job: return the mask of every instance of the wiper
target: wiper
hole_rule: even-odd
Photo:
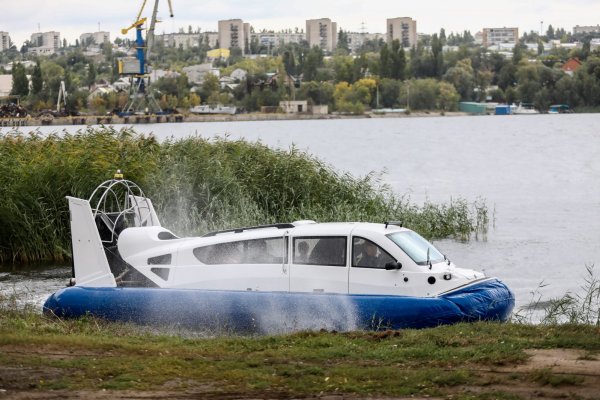
[[[427,251],[427,263],[429,266],[430,271],[432,268],[432,264],[430,258],[430,249],[428,246]]]

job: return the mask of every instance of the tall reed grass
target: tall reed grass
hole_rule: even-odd
[[[544,299],[540,293],[540,289],[547,285],[541,282],[536,290],[532,291],[532,299],[528,304],[522,307],[513,314],[512,321],[517,323],[524,324],[558,325],[562,324],[583,325],[600,326],[600,278],[593,264],[591,265],[586,265],[586,274],[581,285],[576,293],[568,292],[558,298]]]
[[[69,215],[66,195],[87,199],[99,183],[111,178],[116,169],[123,169],[127,179],[137,182],[153,201],[164,225],[181,234],[199,234],[212,230],[248,225],[308,219],[322,221],[373,221],[398,220],[429,238],[453,237],[466,241],[473,235],[485,235],[489,223],[485,204],[481,201],[471,204],[461,198],[445,204],[427,204],[416,206],[381,183],[380,175],[372,174],[357,178],[337,171],[317,158],[295,148],[286,151],[271,149],[260,143],[251,143],[240,140],[190,138],[159,143],[154,137],[137,134],[133,129],[116,130],[110,127],[84,129],[76,133],[44,136],[36,132],[25,134],[14,132],[0,133],[0,263],[20,263],[44,261],[64,261],[70,257]]]

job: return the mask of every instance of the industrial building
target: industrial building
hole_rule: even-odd
[[[250,38],[250,23],[245,23],[240,19],[231,19],[229,20],[222,20],[218,22],[218,27],[219,47],[227,49],[236,48],[240,48],[243,54],[247,54]]]
[[[323,51],[332,52],[337,46],[337,23],[332,21],[328,18],[323,18],[319,19],[306,20],[306,39],[310,47],[316,46],[320,47]]]
[[[508,28],[504,27],[502,28],[484,28],[482,38],[482,45],[485,47],[506,43],[512,44],[516,44],[519,39],[519,28]]]
[[[386,41],[388,44],[395,40],[399,40],[399,41],[403,47],[416,47],[418,41],[416,21],[409,17],[401,17],[397,18],[386,19]]]

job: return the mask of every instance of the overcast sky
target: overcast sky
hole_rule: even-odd
[[[198,27],[203,31],[217,31],[217,20],[239,18],[254,26],[258,31],[264,28],[277,30],[297,27],[305,29],[305,19],[328,17],[338,23],[338,29],[360,32],[363,22],[366,31],[384,33],[386,18],[409,16],[416,20],[418,33],[433,33],[444,27],[447,33],[470,30],[473,34],[485,27],[518,27],[521,31],[539,30],[542,20],[544,32],[549,24],[571,31],[575,25],[600,25],[600,1],[596,0],[498,0],[494,1],[466,0],[441,1],[425,0],[402,1],[396,0],[331,1],[315,0],[278,1],[274,0],[172,0],[175,17],[169,19],[167,1],[162,0],[159,5],[159,15],[165,21],[157,26],[157,33],[178,31],[180,27]],[[14,43],[19,46],[35,32],[57,31],[72,44],[81,33],[97,31],[100,22],[100,30],[111,32],[111,40],[120,35],[119,30],[132,24],[143,0],[104,0],[100,1],[78,0],[0,0],[0,31],[8,31]],[[149,16],[153,1],[149,0],[144,15]]]

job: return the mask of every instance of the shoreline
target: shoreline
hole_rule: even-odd
[[[401,113],[378,113],[370,112],[360,115],[330,114],[294,114],[272,113],[251,113],[230,115],[218,114],[204,115],[184,114],[162,115],[140,115],[125,117],[121,117],[114,115],[101,116],[47,117],[4,118],[0,119],[0,127],[13,128],[29,126],[58,126],[73,125],[77,126],[123,124],[123,125],[134,124],[166,123],[223,122],[302,120],[347,119],[392,118],[437,117],[468,116],[473,114],[462,112],[419,111],[421,112]]]

